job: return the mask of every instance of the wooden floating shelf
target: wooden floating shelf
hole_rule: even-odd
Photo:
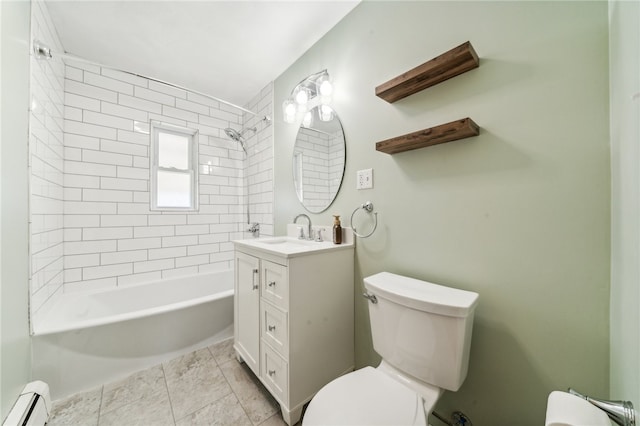
[[[479,67],[479,59],[469,40],[461,45],[444,53],[433,59],[376,87],[374,94],[390,103],[392,103],[439,83],[475,68]]]
[[[389,154],[393,154],[425,147],[479,135],[479,127],[474,121],[469,118],[459,120],[415,132],[401,136],[382,141],[376,143],[376,150]]]

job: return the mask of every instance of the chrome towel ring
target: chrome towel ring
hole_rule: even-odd
[[[372,230],[368,234],[364,235],[357,232],[356,228],[353,224],[353,218],[356,212],[361,209],[370,214],[373,210],[373,205],[369,200],[363,204],[355,209],[352,213],[350,220],[351,226],[354,234],[361,238],[368,238],[374,233],[377,228],[378,223],[377,218],[377,212],[373,212],[374,216],[374,226]]]

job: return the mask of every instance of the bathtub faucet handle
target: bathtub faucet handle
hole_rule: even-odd
[[[247,232],[249,232],[255,237],[259,237],[260,229],[260,224],[256,222],[252,224],[247,228]]]

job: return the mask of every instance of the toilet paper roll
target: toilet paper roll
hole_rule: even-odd
[[[558,391],[552,391],[548,397],[545,426],[611,426],[612,424],[606,413],[585,400],[569,393]]]

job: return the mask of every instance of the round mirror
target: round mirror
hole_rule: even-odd
[[[296,137],[293,153],[293,175],[295,191],[300,202],[310,213],[319,213],[325,211],[333,202],[340,188],[344,174],[346,154],[346,147],[344,135],[341,123],[336,113],[326,105],[321,105],[311,109],[306,115]]]

